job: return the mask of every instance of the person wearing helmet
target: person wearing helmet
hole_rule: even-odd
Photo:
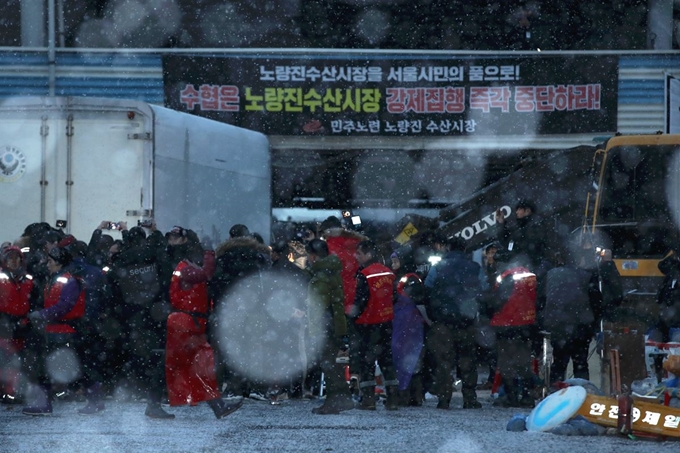
[[[545,304],[545,284],[547,272],[556,264],[561,247],[554,229],[547,220],[540,215],[539,208],[534,201],[528,198],[520,198],[515,205],[515,218],[511,221],[505,218],[502,210],[496,211],[496,217],[498,232],[497,239],[500,246],[497,251],[495,257],[501,270],[512,267],[521,266],[527,269],[536,276],[537,286],[536,309],[539,313]],[[534,354],[539,355],[542,348],[542,340],[537,323],[529,330]]]
[[[554,232],[543,218],[537,214],[537,207],[532,200],[524,198],[517,202],[515,212],[515,218],[513,222],[508,222],[500,208],[496,213],[496,219],[499,231],[497,238],[499,246],[495,255],[495,260],[502,265],[507,266],[518,264],[524,266],[537,276],[539,287],[539,296],[543,294],[542,287],[547,272],[554,266],[558,249],[558,244],[554,236]],[[538,300],[539,306],[542,306],[542,301]]]
[[[502,377],[506,397],[497,399],[494,405],[506,407],[534,407],[535,401],[531,394],[533,375],[531,367],[532,337],[536,321],[537,276],[524,266],[518,265],[508,268],[499,275],[495,287],[495,298],[496,304],[490,324],[496,334],[497,365]]]
[[[23,254],[19,248],[10,245],[4,248],[0,254],[0,395],[4,403],[15,403],[19,401],[18,391],[20,371],[18,366],[20,354],[24,347],[24,341],[20,337],[19,331],[26,320],[31,304],[35,298],[33,278],[25,272]]]
[[[203,250],[196,237],[191,234],[177,234],[181,230],[177,226],[169,235],[168,243],[174,246],[188,244],[187,251],[176,266],[171,278],[169,290],[169,298],[172,310],[167,320],[167,331],[165,367],[168,397],[171,406],[187,405],[205,401],[212,410],[216,418],[220,419],[239,409],[243,403],[242,399],[232,403],[228,403],[224,401],[218,388],[214,365],[214,353],[208,341],[206,334],[211,302],[208,291],[208,282],[214,273],[215,265],[215,253],[211,250]],[[197,258],[202,252],[202,259]]]
[[[44,308],[30,312],[28,316],[34,332],[45,332],[45,343],[36,363],[34,378],[38,385],[39,389],[33,402],[22,410],[23,414],[36,416],[52,414],[51,380],[47,372],[46,365],[46,358],[54,353],[67,355],[68,350],[71,355],[78,356],[72,348],[77,338],[76,326],[85,313],[85,293],[81,283],[71,273],[69,267],[72,261],[72,256],[66,249],[59,247],[53,247],[48,251],[47,266],[50,277],[44,289]],[[27,369],[33,368],[28,364]]]
[[[385,408],[389,410],[398,410],[397,398],[398,382],[394,365],[391,345],[394,296],[396,276],[385,266],[378,262],[378,253],[376,244],[371,240],[359,242],[355,256],[360,266],[356,276],[356,287],[354,303],[349,310],[349,316],[354,320],[359,346],[358,350],[361,357],[361,379],[359,386],[362,396],[359,408],[363,410],[375,410],[375,374],[377,361],[383,374],[387,397]]]

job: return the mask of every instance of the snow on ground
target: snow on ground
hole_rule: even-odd
[[[222,420],[216,420],[207,406],[167,408],[178,417],[173,420],[152,420],[144,416],[145,403],[107,401],[107,408],[103,413],[90,417],[78,415],[76,410],[84,404],[57,402],[51,417],[31,417],[21,414],[21,406],[0,406],[0,452],[193,452],[271,452],[284,453],[288,452],[417,453],[493,453],[510,452],[573,453],[584,452],[595,453],[652,451],[658,453],[680,451],[680,441],[659,442],[646,440],[635,441],[615,436],[589,437],[565,437],[546,433],[506,432],[506,422],[520,410],[492,408],[487,391],[478,393],[485,407],[480,410],[461,410],[462,396],[455,392],[451,411],[436,410],[436,400],[427,401],[422,408],[403,408],[395,412],[388,412],[380,405],[375,413],[355,410],[332,416],[313,415],[310,410],[321,401],[288,401],[278,406],[248,399],[240,410]]]

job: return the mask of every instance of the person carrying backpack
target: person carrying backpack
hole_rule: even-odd
[[[58,246],[66,249],[74,257],[70,266],[70,272],[81,283],[85,296],[85,309],[83,317],[78,321],[78,341],[74,344],[82,365],[83,373],[91,384],[86,390],[87,405],[79,410],[80,414],[87,415],[94,414],[105,409],[102,386],[103,379],[101,371],[100,357],[104,352],[104,341],[100,335],[100,327],[103,323],[101,302],[104,282],[104,276],[101,269],[89,264],[85,259],[87,252],[87,245],[81,241],[77,241],[72,235],[68,235],[59,242]]]
[[[478,302],[482,292],[480,278],[481,266],[465,255],[466,243],[462,238],[454,237],[448,240],[448,251],[443,257],[441,261],[431,268],[424,285],[429,289],[429,300],[426,306],[427,315],[434,323],[427,335],[426,344],[435,358],[435,376],[439,409],[449,409],[453,386],[452,368],[456,356],[461,376],[464,409],[482,408],[476,396],[477,376],[476,351],[476,324],[479,313]]]

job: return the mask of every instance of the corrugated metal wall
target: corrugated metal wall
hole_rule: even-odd
[[[55,93],[60,96],[90,96],[134,99],[156,104],[163,104],[164,98],[161,53],[127,52],[114,53],[92,52],[61,52],[57,53]],[[680,76],[680,54],[620,54],[618,118],[618,131],[625,134],[652,133],[665,128],[664,89],[665,72]],[[47,96],[49,91],[48,61],[46,52],[30,51],[0,50],[0,98],[11,96]]]
[[[57,53],[56,66],[55,94],[59,96],[80,96],[103,97],[138,100],[163,105],[164,99],[161,54],[137,53]],[[0,51],[0,97],[19,96],[47,96],[49,92],[48,58],[45,52]]]
[[[619,70],[618,128],[621,133],[627,134],[654,133],[665,128],[665,74],[669,73],[680,77],[680,55],[667,55],[624,56],[620,57]]]

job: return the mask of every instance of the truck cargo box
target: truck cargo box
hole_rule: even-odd
[[[101,220],[126,221],[131,228],[141,219],[154,218],[161,232],[178,225],[195,230],[200,237],[209,237],[215,242],[227,239],[230,225],[242,223],[269,240],[271,221],[269,144],[266,137],[259,133],[138,101],[75,97],[22,97],[5,100],[0,104],[0,201],[0,232],[2,240],[15,240],[29,223],[43,221],[55,226],[57,220],[67,220],[65,231],[87,241]]]

